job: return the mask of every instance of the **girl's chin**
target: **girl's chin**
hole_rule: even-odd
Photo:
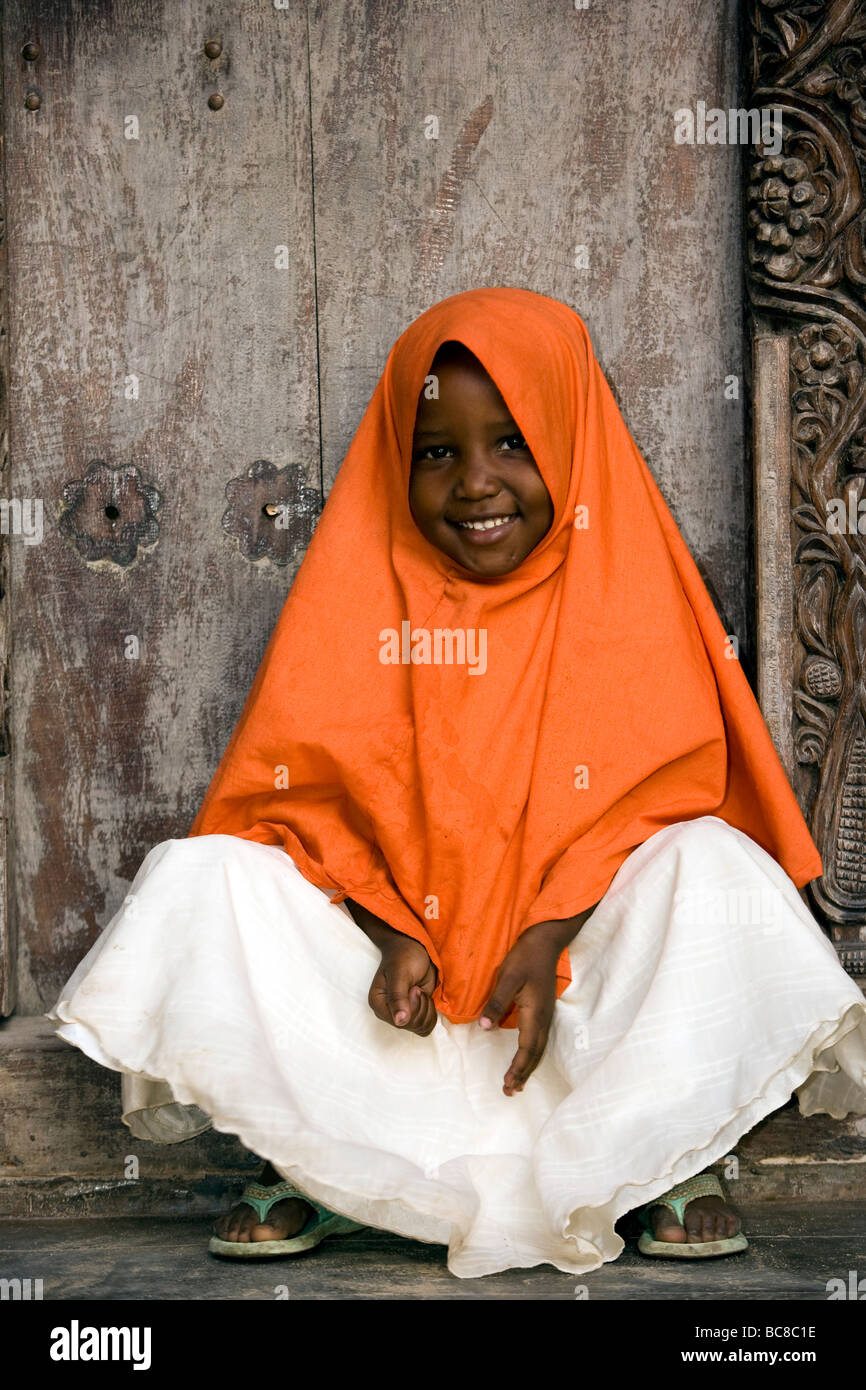
[[[465,533],[451,523],[443,522],[442,526],[428,532],[425,538],[440,552],[469,572],[481,575],[494,576],[507,573],[517,568],[526,556],[514,554],[513,537],[511,546],[507,548],[501,544],[514,529],[513,525],[503,528],[499,534],[492,536],[491,531],[470,533],[471,539],[464,539]],[[479,540],[478,536],[488,538]]]
[[[482,576],[493,577],[508,573],[517,568],[522,562],[523,557],[516,557],[512,554],[498,554],[493,550],[475,554],[458,553],[454,550],[448,552],[450,558],[467,571]]]

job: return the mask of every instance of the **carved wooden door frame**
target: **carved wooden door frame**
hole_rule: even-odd
[[[758,577],[758,693],[763,711],[823,858],[825,873],[806,888],[808,900],[851,974],[866,975],[866,476],[866,117],[866,7],[861,0],[836,0],[826,5],[749,0],[750,106],[781,113],[783,136],[780,153],[752,148],[746,170],[746,250],[753,353],[752,401],[755,475],[755,543]]]

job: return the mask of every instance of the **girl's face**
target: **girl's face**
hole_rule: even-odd
[[[438,378],[438,399],[419,398],[413,440],[409,503],[414,521],[427,540],[465,568],[483,576],[501,576],[517,568],[548,531],[553,519],[553,504],[533,458],[498,389],[477,358],[465,348],[434,359],[430,372]]]

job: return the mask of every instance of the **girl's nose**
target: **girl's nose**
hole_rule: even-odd
[[[470,497],[493,496],[501,489],[501,482],[497,474],[496,461],[486,450],[473,450],[464,455],[455,483],[455,492]]]

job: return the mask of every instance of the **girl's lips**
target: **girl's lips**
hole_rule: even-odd
[[[498,525],[481,529],[462,525],[456,522],[449,522],[459,535],[474,545],[485,545],[494,543],[510,531],[519,518],[519,514],[513,514]]]

